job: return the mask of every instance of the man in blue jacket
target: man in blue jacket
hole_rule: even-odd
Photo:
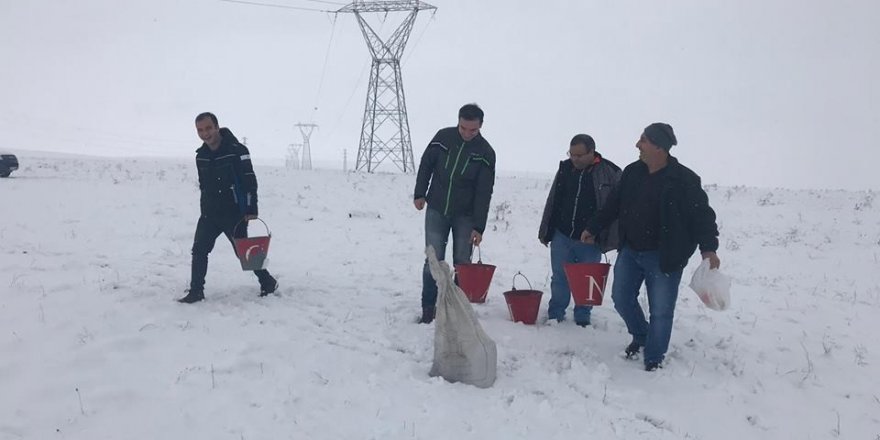
[[[200,201],[201,214],[196,229],[192,253],[191,284],[186,296],[177,300],[182,303],[195,303],[204,299],[204,287],[208,264],[208,255],[212,250],[219,235],[224,234],[234,246],[233,238],[247,237],[247,221],[257,218],[257,182],[248,150],[227,128],[220,128],[216,116],[208,112],[197,115],[195,122],[198,135],[204,143],[196,152],[196,161],[201,194]],[[253,271],[261,284],[260,296],[266,296],[278,289],[278,283],[266,269]]]
[[[495,152],[480,132],[485,114],[476,104],[465,104],[459,111],[457,127],[450,127],[439,130],[423,153],[418,171],[414,194],[414,207],[420,211],[427,206],[425,217],[425,244],[433,246],[440,261],[445,259],[446,247],[451,229],[453,240],[453,263],[458,264],[470,262],[472,247],[480,244],[486,227],[495,174]],[[423,268],[422,309],[421,323],[431,323],[435,316],[437,292],[437,285],[430,273],[426,260]]]
[[[568,153],[569,159],[561,161],[546,202],[538,236],[540,242],[551,249],[551,297],[548,307],[548,319],[563,322],[571,297],[571,292],[564,268],[567,263],[598,263],[603,253],[617,248],[617,232],[613,224],[597,236],[596,244],[582,243],[587,223],[603,205],[620,179],[621,172],[620,168],[597,152],[594,139],[586,134],[578,134],[571,139]],[[575,323],[583,327],[590,325],[592,306],[581,305],[575,307],[573,312]]]
[[[708,259],[711,268],[719,268],[720,261],[716,254],[719,243],[716,216],[701,185],[700,177],[669,154],[670,148],[678,143],[671,125],[663,123],[654,123],[645,128],[636,145],[640,153],[639,160],[625,167],[618,186],[609,197],[606,204],[588,224],[585,242],[593,242],[598,233],[618,219],[620,246],[615,264],[612,297],[616,309],[625,322],[633,341],[624,349],[628,358],[633,358],[644,347],[643,360],[645,369],[650,372],[660,368],[671,338],[674,311],[683,269],[695,250],[699,247],[703,259]],[[640,287],[644,281],[647,289],[650,319],[646,320],[638,299]]]

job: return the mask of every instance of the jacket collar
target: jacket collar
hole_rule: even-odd
[[[204,142],[196,151],[197,154],[218,154],[222,152],[225,152],[230,149],[231,140],[228,136],[221,134],[221,143],[216,151],[212,151],[209,146]]]
[[[668,163],[665,169],[672,171],[676,171],[680,170],[681,166],[678,160],[674,157],[670,155],[668,159]],[[648,171],[648,166],[643,162],[639,160],[634,162],[640,171],[647,173]]]

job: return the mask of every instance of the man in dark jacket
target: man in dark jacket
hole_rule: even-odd
[[[591,242],[597,234],[614,220],[619,220],[620,248],[615,265],[612,292],[615,308],[623,319],[633,339],[625,351],[628,358],[632,358],[644,347],[643,360],[646,371],[653,371],[661,366],[670,341],[675,305],[683,269],[695,250],[699,247],[703,259],[708,259],[712,269],[721,265],[716,253],[718,246],[718,232],[715,213],[708,203],[708,196],[702,188],[699,176],[668,154],[670,148],[677,143],[672,127],[664,123],[655,123],[647,126],[636,145],[640,152],[639,159],[625,168],[618,186],[612,193],[605,206],[588,224],[585,242]],[[650,317],[648,322],[637,300],[642,282],[646,283]]]
[[[425,218],[425,243],[434,247],[438,260],[444,260],[450,229],[453,237],[453,264],[469,263],[473,247],[480,244],[486,227],[495,174],[495,152],[480,132],[483,121],[484,113],[476,104],[466,104],[459,111],[458,126],[441,129],[432,139],[421,158],[414,194],[414,205],[419,211],[427,206]],[[426,260],[423,270],[422,309],[421,323],[430,323],[434,320],[437,292],[437,286],[430,273]]]
[[[227,128],[220,128],[216,116],[211,113],[201,113],[195,120],[198,135],[204,143],[196,152],[196,161],[201,194],[200,203],[201,214],[197,225],[192,252],[191,284],[187,295],[177,301],[184,303],[194,303],[204,299],[204,286],[208,263],[208,256],[220,234],[225,234],[229,240],[247,236],[247,221],[257,218],[257,182],[248,149],[240,143]],[[254,271],[261,285],[260,296],[268,295],[277,289],[278,283],[265,269]]]
[[[600,262],[601,254],[617,247],[617,231],[612,225],[601,232],[595,244],[584,243],[587,222],[601,208],[620,179],[621,171],[619,167],[596,152],[594,138],[585,134],[578,134],[571,139],[568,155],[570,159],[561,161],[546,202],[538,236],[540,242],[546,246],[550,242],[552,275],[551,280],[551,297],[548,308],[548,319],[563,322],[571,297],[571,293],[564,269],[565,263],[589,263]],[[590,324],[591,306],[580,305],[574,308],[575,324],[584,327]]]

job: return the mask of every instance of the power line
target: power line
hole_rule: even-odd
[[[219,0],[219,1],[244,4],[260,6],[281,8],[314,12],[332,13],[336,11],[334,11],[300,7],[285,5],[267,3],[246,1],[244,0]],[[312,0],[317,2],[319,0]]]
[[[338,114],[339,115],[330,131],[331,135],[337,133],[336,129],[342,121],[347,113],[351,103],[355,95],[358,91],[366,73],[370,65],[370,61],[365,61],[360,71],[358,78],[353,87],[351,93],[345,102],[342,109]]]
[[[317,3],[329,4],[334,5],[345,5],[345,3],[336,2],[324,0],[301,0],[304,1],[309,1]]]
[[[430,24],[430,21],[423,29],[413,44],[410,48],[408,55],[406,55],[404,60],[402,61],[402,65],[406,65],[411,58],[413,53],[415,49],[419,44],[422,38],[426,32]],[[431,20],[433,20],[436,14],[436,10],[434,10],[431,16]]]
[[[357,81],[353,85],[351,93],[345,103],[341,112],[338,113],[338,117],[334,124],[332,129],[330,130],[331,136],[337,132],[336,128],[338,127],[344,118],[355,95],[357,93],[367,71],[370,66],[370,61],[365,61],[359,73]],[[386,22],[384,19],[380,24],[378,33],[382,34]]]
[[[322,69],[318,87],[315,99],[315,104],[313,108],[312,117],[313,122],[317,112],[322,90],[327,68],[330,52],[335,31],[336,21],[336,16],[334,16],[333,23],[331,30],[330,38],[328,44],[325,54],[324,61]]]

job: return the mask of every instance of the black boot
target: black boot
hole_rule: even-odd
[[[428,307],[423,307],[422,315],[419,321],[420,324],[428,324],[432,323],[435,317],[436,308],[432,306]]]
[[[634,359],[639,353],[642,346],[638,342],[633,341],[626,347],[625,351],[625,355],[627,359]]]
[[[270,277],[269,281],[265,283],[261,283],[260,297],[264,297],[275,292],[279,285],[276,279]]]
[[[658,361],[650,361],[645,363],[645,371],[651,372],[656,370],[662,368],[662,363]]]
[[[199,290],[187,290],[187,295],[184,297],[176,300],[181,303],[190,304],[198,302],[204,300],[205,298],[203,291]]]

